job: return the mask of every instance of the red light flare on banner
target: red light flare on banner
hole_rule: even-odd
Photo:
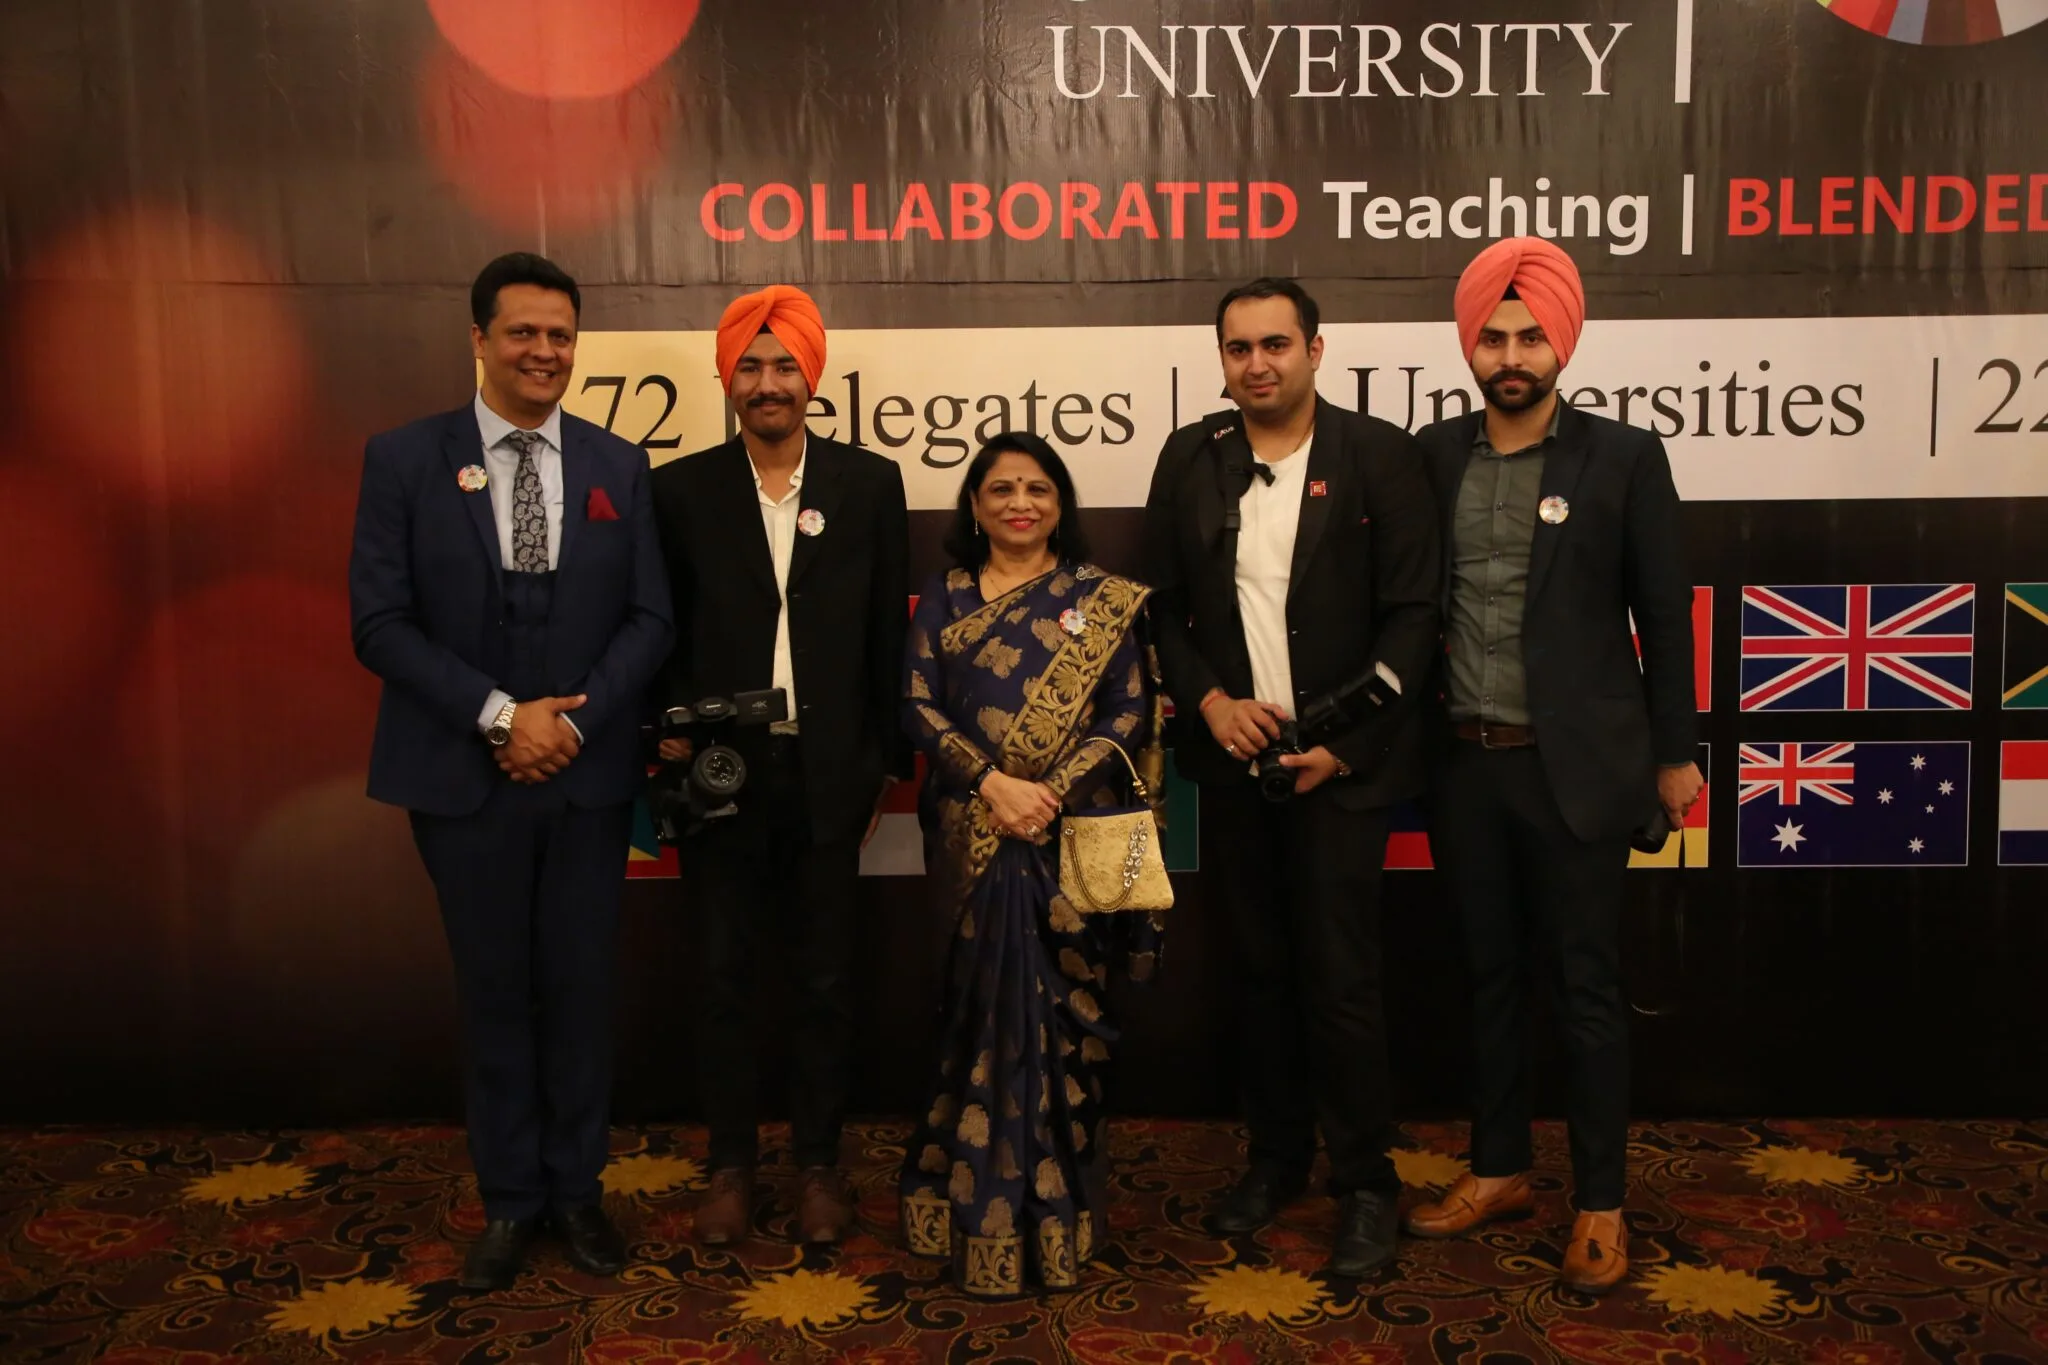
[[[122,779],[148,812],[131,812],[129,818],[160,819],[183,833],[193,852],[221,856],[238,847],[281,799],[312,781],[360,768],[376,708],[376,681],[354,661],[350,644],[348,602],[340,584],[328,588],[261,572],[218,582],[175,599],[152,617],[119,672],[121,690],[111,713],[150,738],[134,756],[135,770]]]
[[[435,162],[472,210],[502,229],[531,234],[537,246],[554,232],[582,230],[614,218],[631,204],[639,177],[662,161],[677,115],[673,95],[661,81],[594,99],[537,99],[505,89],[446,47],[429,57],[420,70],[419,103],[422,135]]]
[[[14,295],[7,350],[38,462],[96,476],[108,494],[179,501],[220,495],[287,452],[301,426],[309,380],[303,335],[296,314],[278,291],[258,287],[276,278],[259,254],[230,230],[179,208],[142,203],[82,222],[28,262]]]
[[[22,736],[31,752],[55,755],[76,744],[75,722],[89,726],[114,723],[105,698],[89,699],[95,686],[103,688],[114,651],[129,628],[124,614],[128,595],[116,569],[119,530],[108,521],[94,482],[63,477],[53,469],[19,463],[0,467],[0,621],[5,621],[8,665],[0,693],[8,713],[29,721]]]
[[[699,0],[447,0],[429,0],[429,7],[444,37],[455,49],[503,87],[528,96],[552,99],[584,99],[617,94],[637,84],[675,51],[695,20]]]

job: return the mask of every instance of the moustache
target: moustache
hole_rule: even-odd
[[[1525,371],[1511,370],[1503,370],[1490,377],[1485,383],[1492,385],[1510,381],[1521,381],[1533,387],[1539,384],[1540,380],[1534,375]]]
[[[786,407],[793,406],[793,400],[784,397],[766,396],[758,396],[747,401],[746,406],[751,409],[756,409],[774,406]]]

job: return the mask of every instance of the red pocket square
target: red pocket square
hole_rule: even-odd
[[[616,521],[620,519],[604,488],[594,486],[589,493],[586,508],[586,519],[592,521]]]

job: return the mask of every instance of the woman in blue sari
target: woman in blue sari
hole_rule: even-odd
[[[928,762],[920,809],[943,901],[955,915],[933,1100],[909,1143],[901,1174],[902,1219],[911,1252],[951,1259],[955,1281],[971,1295],[1001,1297],[1074,1286],[1106,1222],[1102,1074],[1116,1036],[1104,1017],[1103,991],[1114,967],[1143,980],[1156,962],[1158,923],[1140,912],[1083,913],[1059,894],[1056,833],[1061,811],[1117,801],[1118,777],[1157,735],[1156,697],[1142,625],[1147,588],[1087,563],[1069,471],[1048,444],[1031,434],[1007,433],[990,440],[967,468],[947,549],[957,566],[927,584],[912,619],[905,686],[905,724]]]

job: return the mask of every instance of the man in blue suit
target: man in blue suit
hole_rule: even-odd
[[[356,656],[384,682],[369,771],[369,796],[408,809],[423,862],[435,885],[455,967],[468,1054],[465,1081],[469,1144],[488,1224],[467,1255],[461,1286],[494,1290],[511,1285],[543,1224],[563,1237],[572,1264],[597,1275],[623,1268],[625,1244],[600,1207],[600,1173],[607,1157],[615,942],[633,799],[645,773],[639,738],[646,691],[672,644],[670,596],[653,517],[646,453],[559,407],[572,375],[580,299],[575,281],[543,257],[517,252],[487,264],[472,287],[472,347],[483,377],[473,403],[370,438],[366,448],[349,574]]]

